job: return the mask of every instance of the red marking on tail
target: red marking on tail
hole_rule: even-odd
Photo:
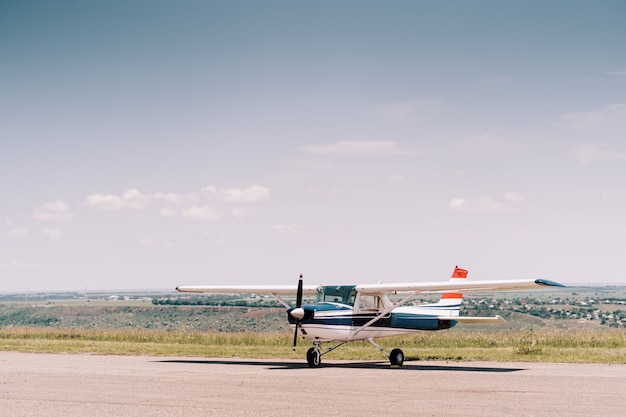
[[[462,299],[463,295],[462,293],[454,293],[451,292],[447,293],[443,293],[441,298],[444,299]]]
[[[463,269],[456,266],[451,276],[451,278],[463,278],[463,279],[467,278],[468,270]]]

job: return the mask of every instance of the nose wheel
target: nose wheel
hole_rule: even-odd
[[[321,353],[318,346],[316,346],[308,349],[306,357],[307,357],[307,361],[310,367],[319,367],[321,363]]]

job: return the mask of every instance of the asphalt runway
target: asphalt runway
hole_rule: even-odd
[[[361,362],[325,361],[320,369],[309,368],[306,362],[267,360],[141,357],[0,352],[0,416],[14,417],[31,416],[105,416],[109,417],[126,416],[362,416],[525,416],[623,416],[626,408],[626,365],[595,365],[579,364],[406,362],[403,368],[393,369],[385,362]]]

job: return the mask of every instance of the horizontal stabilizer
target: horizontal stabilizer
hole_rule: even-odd
[[[507,322],[501,316],[497,315],[494,317],[470,317],[466,316],[448,317],[438,317],[439,320],[451,320],[462,323],[469,324],[479,324],[483,323],[488,324],[492,324],[498,322],[502,322],[500,323]]]

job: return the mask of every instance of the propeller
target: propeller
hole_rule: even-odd
[[[293,350],[295,351],[296,349],[298,333],[298,328],[301,324],[302,319],[304,316],[304,310],[301,308],[303,295],[303,277],[300,273],[297,290],[296,306],[290,313],[292,317],[296,318],[296,322],[295,326],[293,344]]]

